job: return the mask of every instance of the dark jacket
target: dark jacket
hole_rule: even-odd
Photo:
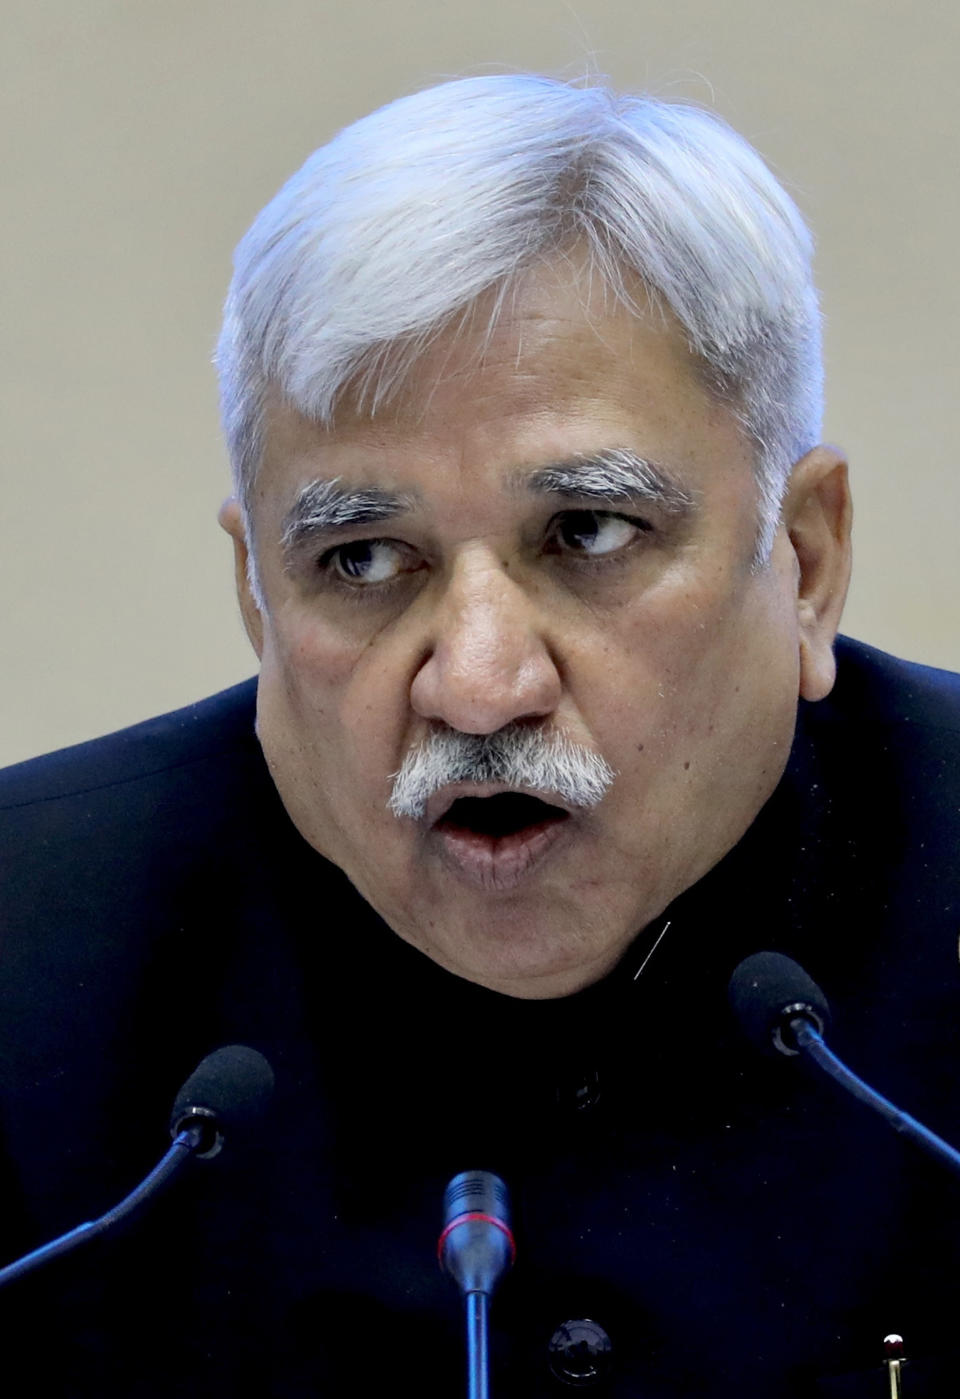
[[[516,1002],[453,977],[402,942],[289,824],[253,736],[253,682],[119,734],[21,765],[0,775],[0,1251],[7,1260],[113,1205],[167,1148],[166,1120],[175,1090],[201,1057],[222,1043],[251,1043],[273,1063],[278,1087],[269,1124],[208,1163],[196,1162],[141,1218],[3,1292],[9,1353],[29,1347],[34,1389],[45,1395],[360,1397],[406,1390],[428,1399],[464,1393],[461,1304],[434,1261],[443,1186],[458,1170],[496,1170],[512,1189],[519,1258],[492,1309],[493,1399],[544,1399],[569,1391],[551,1367],[613,1398],[883,1396],[882,1340],[892,1330],[907,1337],[906,1399],[949,1393],[960,1379],[960,1181],[797,1065],[748,1047],[727,1010],[726,981],[743,955],[768,947],[793,955],[823,986],[833,1008],[832,1046],[884,1092],[952,1141],[960,1143],[960,680],[842,641],[838,684],[829,701],[802,709],[787,776],[739,846],[646,932],[607,980],[562,1001]],[[635,975],[664,921],[671,925],[642,974]]]

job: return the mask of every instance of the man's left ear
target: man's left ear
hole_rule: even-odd
[[[850,579],[852,508],[846,459],[838,448],[821,444],[802,457],[792,470],[781,515],[796,562],[797,578],[797,616],[800,653],[800,696],[808,701],[820,700],[830,693],[835,679],[834,643]]]

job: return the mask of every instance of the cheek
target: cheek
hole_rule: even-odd
[[[793,726],[798,692],[798,649],[780,589],[752,579],[740,588],[685,587],[648,596],[622,620],[615,648],[608,648],[594,669],[608,693],[607,724],[620,737],[621,761],[642,769],[658,758],[670,764],[684,780],[692,780],[691,767],[735,753],[740,759],[754,744],[777,747]]]
[[[405,669],[378,639],[348,637],[318,619],[287,616],[269,628],[261,669],[261,723],[271,723],[274,733],[285,734],[289,746],[295,745],[315,773],[322,766],[323,781],[359,792],[367,777],[376,783],[378,795],[386,775],[394,770],[406,712]]]
[[[270,617],[266,625],[258,691],[258,734],[278,788],[288,805],[312,800],[310,793],[318,782],[327,789],[338,771],[330,757],[344,751],[341,697],[349,685],[357,661],[350,648],[345,647],[315,625]]]
[[[370,667],[371,647],[346,642],[312,621],[291,624],[287,618],[284,626],[271,625],[267,630],[258,691],[258,735],[276,787],[294,823],[310,844],[336,863],[345,863],[349,854],[348,831],[363,831],[386,814],[399,730],[395,702],[392,710],[383,686],[375,682],[379,667]]]
[[[282,692],[293,710],[305,713],[328,712],[336,715],[340,697],[348,691],[366,649],[363,644],[351,639],[315,618],[288,614],[269,619],[266,629],[261,681]]]

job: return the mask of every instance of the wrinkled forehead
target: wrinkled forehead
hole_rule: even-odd
[[[753,477],[739,425],[704,394],[691,375],[688,356],[671,328],[651,321],[641,328],[625,311],[596,323],[562,306],[536,302],[504,318],[492,339],[476,346],[466,332],[434,345],[397,406],[371,416],[354,408],[327,428],[308,420],[274,391],[269,407],[265,457],[258,488],[260,520],[290,559],[345,530],[419,519],[443,530],[445,537],[500,528],[542,509],[653,510],[660,520],[695,520],[700,513],[704,475],[727,472],[747,516],[753,515]]]
[[[692,354],[677,320],[650,297],[638,279],[619,296],[583,257],[558,254],[504,286],[487,292],[419,345],[400,343],[377,350],[368,365],[343,386],[329,427],[331,439],[377,442],[447,431],[458,422],[476,424],[487,418],[494,433],[512,418],[562,412],[566,406],[595,402],[656,416],[658,400],[666,404],[679,392],[710,396],[698,357]],[[308,416],[304,406],[272,386],[265,415],[269,431],[289,408]],[[379,398],[372,385],[372,375],[380,376]]]
[[[342,396],[331,424],[316,423],[272,385],[265,404],[263,454],[251,504],[259,545],[272,538],[290,554],[334,530],[427,516],[444,531],[483,530],[562,496],[587,508],[654,507],[670,517],[696,518],[706,475],[726,471],[752,529],[756,513],[753,449],[733,411],[706,390],[680,326],[637,287],[629,300],[618,296],[582,262],[556,258],[523,278],[494,306],[478,303],[419,350],[393,395],[374,409],[358,390]]]

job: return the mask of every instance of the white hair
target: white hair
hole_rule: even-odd
[[[601,755],[577,743],[563,733],[511,723],[491,734],[475,735],[449,729],[436,729],[407,753],[398,772],[393,775],[393,785],[388,807],[396,816],[423,819],[429,799],[442,788],[455,783],[496,783],[514,790],[534,791],[545,800],[556,795],[565,805],[584,810],[597,806],[617,775]]]
[[[451,81],[394,102],[353,124],[312,155],[263,210],[239,245],[217,353],[223,419],[235,480],[250,536],[249,500],[261,453],[265,396],[271,382],[300,413],[328,427],[344,394],[370,416],[388,404],[432,339],[490,292],[490,329],[519,275],[552,253],[580,243],[607,287],[635,310],[627,283],[637,274],[654,303],[667,306],[680,322],[709,389],[728,403],[754,442],[760,504],[755,564],[768,558],[792,464],[819,440],[822,396],[819,312],[811,274],[811,238],[795,205],[754,150],[718,118],[697,108],[565,83],[534,75],[500,75]]]

